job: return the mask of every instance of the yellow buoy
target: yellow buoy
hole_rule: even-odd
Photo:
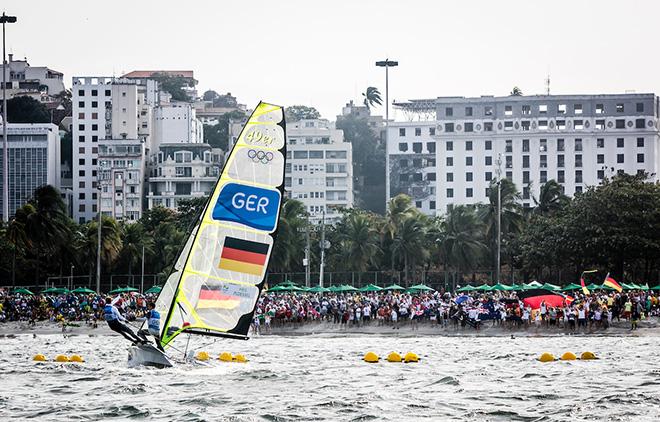
[[[47,360],[45,356],[42,354],[37,354],[33,357],[33,361],[43,362]]]
[[[594,353],[588,351],[582,353],[580,359],[583,360],[590,360],[597,359],[597,358]]]
[[[60,355],[62,354],[55,356],[55,361],[58,362],[69,362],[69,358],[65,355]]]
[[[379,360],[379,356],[373,352],[367,352],[364,356],[364,361],[368,363],[377,363]]]
[[[210,358],[209,354],[205,351],[201,351],[197,353],[195,357],[196,359],[202,361],[206,361]]]
[[[538,360],[542,362],[549,362],[554,361],[556,360],[555,356],[550,353],[546,352],[540,356]]]
[[[69,360],[72,362],[76,362],[80,363],[84,362],[84,360],[81,355],[75,354],[71,356],[70,355]]]
[[[409,352],[405,354],[404,358],[403,358],[405,363],[412,363],[420,361],[419,360],[419,356],[412,352]]]
[[[245,356],[241,354],[238,354],[233,357],[233,361],[241,363],[246,363],[247,361],[246,357]]]
[[[401,362],[402,360],[402,358],[400,354],[396,352],[392,352],[388,355],[387,360],[389,362]]]
[[[565,352],[561,357],[560,359],[566,361],[572,360],[576,360],[577,358],[575,354],[571,352]]]
[[[221,361],[226,362],[231,362],[232,360],[232,354],[228,352],[223,352],[219,355],[218,359]]]

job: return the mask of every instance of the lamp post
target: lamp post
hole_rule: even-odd
[[[389,170],[389,155],[387,151],[388,146],[389,132],[389,67],[394,67],[398,66],[398,61],[389,60],[388,58],[383,61],[376,61],[376,67],[385,67],[386,79],[385,95],[386,99],[385,122],[385,130],[386,128],[385,137],[386,163],[386,191],[388,197],[389,195],[389,178],[388,174]],[[387,203],[387,197],[386,200]]]
[[[5,23],[15,23],[17,20],[16,16],[8,16],[4,12],[0,18],[0,23],[2,23],[3,62],[2,70],[3,76],[2,75],[3,111],[2,119],[3,131],[3,204],[2,213],[3,222],[9,222],[9,190],[8,186],[9,180],[8,174],[9,170],[8,161],[7,118],[6,82],[7,66],[5,50]]]
[[[496,169],[497,177],[497,259],[496,278],[496,282],[499,283],[500,281],[501,255],[501,180],[501,166],[502,162],[501,157],[501,153],[498,153],[497,166],[497,171]]]
[[[100,171],[100,166],[99,169],[97,178],[98,200],[98,219],[97,242],[97,260],[96,283],[96,290],[99,295],[100,293],[101,264],[101,251],[102,221],[101,202],[101,198]]]
[[[73,287],[73,272],[75,267],[76,266],[72,265],[70,267],[70,277],[69,288]]]

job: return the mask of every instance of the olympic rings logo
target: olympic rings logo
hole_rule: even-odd
[[[271,161],[272,161],[274,157],[273,153],[269,151],[267,152],[259,150],[250,149],[247,154],[248,156],[253,162],[258,163],[266,164]]]

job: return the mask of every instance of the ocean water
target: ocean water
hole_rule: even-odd
[[[191,348],[207,351],[215,357],[222,351],[244,354],[251,360],[245,364],[214,361],[206,365],[186,364],[167,369],[127,368],[125,342],[114,336],[74,336],[65,338],[60,335],[22,335],[15,338],[0,338],[0,414],[3,420],[73,421],[77,420],[262,421],[326,420],[331,421],[486,420],[513,421],[631,421],[660,419],[660,369],[657,337],[591,337],[569,336],[539,338],[407,337],[365,335],[355,336],[263,336],[241,341],[193,337]],[[369,365],[361,360],[366,351],[374,351],[383,358],[391,351],[418,353],[422,360],[415,364],[381,362]],[[593,351],[600,360],[541,363],[535,360],[544,351],[553,353]],[[38,363],[30,361],[34,353],[42,353],[52,360],[56,354],[81,354],[86,360],[84,364]]]

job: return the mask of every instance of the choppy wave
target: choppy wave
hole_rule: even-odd
[[[560,338],[475,338],[350,336],[258,337],[248,342],[218,341],[203,348],[216,357],[222,350],[245,354],[251,360],[247,364],[212,362],[209,366],[183,365],[162,371],[150,368],[131,369],[126,366],[125,344],[116,337],[74,337],[26,335],[0,339],[0,414],[7,420],[34,419],[48,421],[133,419],[200,421],[295,421],[299,420],[354,421],[388,420],[396,422],[421,419],[439,420],[548,421],[597,420],[658,420],[660,416],[660,371],[657,366],[657,338],[570,337]],[[385,357],[391,351],[416,353],[423,358],[418,364],[387,363],[367,364],[361,358],[369,349]],[[587,350],[595,352],[601,360],[541,363],[534,358],[546,351],[559,355],[568,350],[577,354]],[[34,353],[42,353],[52,359],[56,354],[82,354],[86,360],[85,364],[34,363],[30,359]]]

